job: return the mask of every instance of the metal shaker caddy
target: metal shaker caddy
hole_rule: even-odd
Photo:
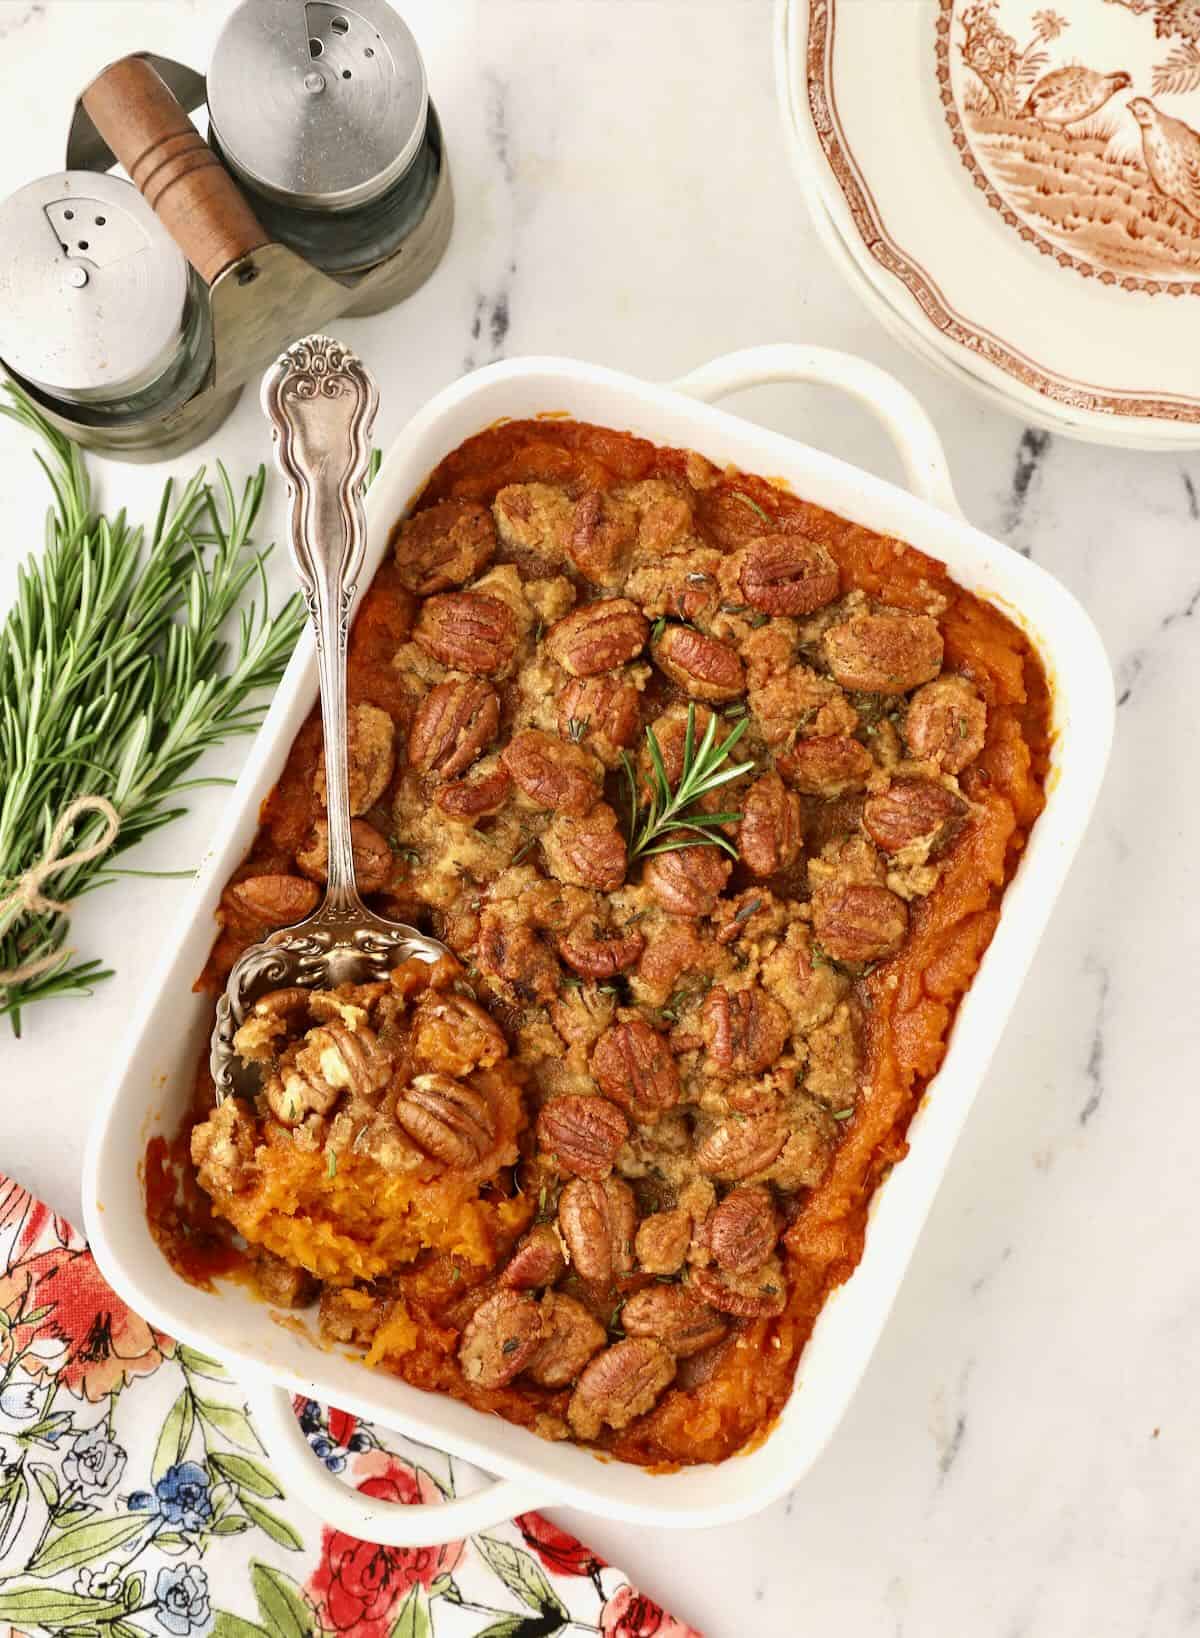
[[[0,365],[32,395],[49,419],[76,442],[128,460],[157,461],[206,438],[233,408],[241,391],[289,342],[340,315],[365,317],[409,297],[436,268],[451,235],[453,203],[449,166],[416,41],[386,0],[242,0],[217,38],[207,79],[181,63],[149,54],[130,55],[104,69],[79,98],[68,140],[65,171],[30,184],[0,205]],[[207,143],[187,115],[207,103]],[[131,183],[109,172],[122,164]]]

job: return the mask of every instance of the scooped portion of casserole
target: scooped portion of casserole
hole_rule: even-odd
[[[237,1268],[277,1304],[318,1303],[321,1334],[420,1387],[452,1395],[553,1438],[572,1438],[648,1466],[720,1460],[764,1434],[786,1401],[802,1349],[827,1293],[855,1268],[873,1189],[905,1152],[905,1132],[996,923],[1001,898],[1044,801],[1050,696],[1038,659],[1017,626],[912,547],[849,523],[769,482],[621,432],[550,418],[493,426],[441,462],[365,596],[350,640],[351,778],[359,881],[374,907],[441,937],[460,963],[395,973],[388,984],[264,997],[238,1043],[265,1071],[259,1099],[216,1106],[205,1064],[185,1131],[147,1153],[149,1214],[168,1256],[196,1280]],[[297,739],[250,853],[225,892],[204,985],[216,992],[241,949],[314,907],[326,865],[321,729],[315,713]]]

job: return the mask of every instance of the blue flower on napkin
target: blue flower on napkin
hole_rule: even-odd
[[[176,1638],[187,1638],[190,1633],[207,1629],[211,1621],[207,1577],[202,1569],[194,1565],[178,1565],[160,1568],[155,1584],[155,1618],[159,1625]]]
[[[78,1485],[84,1492],[95,1495],[108,1493],[118,1481],[126,1465],[126,1452],[120,1445],[108,1438],[105,1424],[98,1424],[76,1437],[62,1463],[63,1474],[70,1483]]]
[[[132,1510],[159,1513],[169,1525],[187,1532],[199,1531],[208,1521],[213,1511],[209,1490],[209,1480],[205,1469],[195,1462],[185,1461],[169,1468],[156,1485],[153,1495],[145,1490],[130,1495],[128,1506]]]

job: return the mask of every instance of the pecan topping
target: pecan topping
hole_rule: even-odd
[[[352,846],[356,881],[360,892],[377,892],[391,881],[394,865],[393,853],[384,837],[366,820],[355,818],[351,820]],[[313,881],[326,882],[328,874],[328,821],[318,818],[295,856],[298,868]]]
[[[494,689],[485,682],[472,678],[446,681],[435,686],[422,702],[415,716],[409,736],[408,761],[422,773],[435,773],[448,780],[465,772],[495,737],[500,721],[499,699]]]
[[[612,892],[624,883],[627,864],[627,850],[615,811],[605,803],[599,803],[582,818],[559,812],[542,836],[542,845],[547,867],[555,879],[566,884]]]
[[[773,1199],[766,1186],[737,1187],[729,1193],[712,1214],[706,1225],[706,1237],[709,1250],[722,1269],[731,1274],[747,1274],[761,1267],[774,1251],[779,1236]]]
[[[412,1049],[415,1057],[431,1068],[452,1077],[463,1077],[478,1068],[490,1068],[507,1056],[508,1049],[503,1032],[484,1009],[466,996],[427,989],[417,1004],[412,1022]]]
[[[320,899],[320,894],[312,882],[300,877],[283,874],[271,874],[245,878],[226,889],[221,905],[240,922],[278,927],[290,925],[312,913]]]
[[[717,1342],[726,1334],[727,1326],[717,1313],[686,1287],[675,1285],[646,1288],[630,1297],[622,1308],[621,1323],[629,1337],[653,1337],[679,1358],[686,1358]]]
[[[193,1127],[190,1142],[190,1155],[202,1186],[211,1193],[236,1192],[251,1180],[256,1141],[255,1118],[243,1099],[228,1096],[212,1113],[208,1120]]]
[[[519,1240],[500,1278],[501,1285],[516,1289],[535,1289],[552,1285],[565,1273],[566,1265],[561,1243],[554,1227],[546,1222],[534,1226]]]
[[[508,797],[513,782],[506,767],[499,762],[488,771],[472,778],[461,778],[445,784],[438,789],[435,799],[437,807],[450,817],[468,822],[498,811]]]
[[[605,1329],[577,1299],[552,1290],[543,1296],[540,1307],[544,1337],[526,1367],[526,1374],[541,1386],[549,1388],[564,1387],[576,1378],[588,1362],[606,1342]]]
[[[612,1026],[600,1037],[592,1054],[590,1067],[595,1080],[607,1096],[621,1105],[639,1122],[652,1122],[678,1101],[680,1086],[678,1071],[668,1043],[640,1017],[636,1016]]]
[[[852,791],[862,790],[874,769],[874,763],[867,749],[858,740],[842,735],[827,735],[798,741],[792,748],[777,758],[777,769],[795,789],[805,794],[831,799]]]
[[[516,653],[518,633],[513,613],[503,601],[490,595],[474,592],[452,592],[429,597],[423,605],[413,634],[416,642],[435,659],[448,667],[480,676],[500,677],[506,674]]]
[[[429,507],[404,522],[394,534],[395,562],[402,585],[420,597],[448,590],[476,577],[491,559],[495,546],[495,529],[488,509],[472,501],[448,500]]]
[[[637,736],[639,716],[639,693],[632,683],[622,681],[618,675],[601,675],[593,677],[572,679],[559,696],[557,723],[560,735],[574,743],[585,745],[608,766],[617,766],[621,749],[632,745]]]
[[[701,1298],[719,1312],[742,1318],[757,1318],[775,1316],[783,1312],[787,1299],[785,1279],[776,1259],[772,1259],[750,1274],[735,1275],[710,1269],[696,1269],[692,1275],[692,1285]]]
[[[822,887],[815,892],[812,901],[814,934],[825,953],[834,959],[853,963],[874,961],[895,954],[904,941],[908,926],[908,911],[904,901],[884,886],[851,884]]]
[[[575,972],[587,978],[598,979],[610,978],[636,964],[645,947],[644,937],[636,929],[624,930],[611,926],[594,913],[589,912],[572,923],[567,933],[558,940],[558,951],[563,961]]]
[[[589,1440],[596,1438],[604,1425],[620,1430],[651,1407],[675,1375],[675,1357],[660,1344],[648,1338],[626,1338],[601,1352],[585,1367],[568,1407],[568,1421],[578,1438]]]
[[[610,1286],[616,1276],[631,1272],[633,1267],[633,1245],[637,1219],[634,1197],[628,1185],[612,1176],[600,1181],[575,1176],[561,1191],[558,1210],[559,1229],[571,1263],[581,1278],[591,1286],[601,1288]]]
[[[705,999],[701,1025],[710,1065],[724,1075],[756,1074],[773,1064],[781,1053],[790,1033],[790,1023],[786,1008],[756,985],[746,989],[732,992],[722,987],[714,987]]]
[[[944,772],[957,775],[978,757],[986,742],[987,707],[969,681],[957,675],[946,675],[926,684],[915,692],[909,705],[903,728],[904,738],[914,758],[933,762]]]
[[[548,733],[531,729],[517,733],[502,753],[501,761],[524,796],[535,807],[578,817],[587,814],[599,800],[603,769],[596,759],[581,748]]]
[[[350,808],[353,815],[362,815],[379,801],[390,783],[394,769],[394,725],[389,714],[373,704],[361,702],[350,707],[348,715],[348,764]],[[322,805],[326,803],[326,777],[323,750],[316,771],[313,789]]]
[[[685,844],[686,832],[671,832],[664,840],[685,843],[648,859],[643,872],[643,881],[663,908],[676,915],[697,918],[711,914],[732,870],[732,861],[714,846]]]
[[[863,809],[863,825],[874,842],[886,852],[895,853],[914,844],[927,843],[934,850],[944,845],[960,827],[967,811],[967,804],[952,791],[931,781],[916,779],[895,780],[887,791],[868,797]]]
[[[536,1352],[543,1335],[541,1311],[533,1299],[516,1291],[500,1290],[483,1302],[465,1326],[459,1345],[458,1356],[464,1378],[471,1385],[487,1391],[507,1385],[524,1369]]]
[[[634,522],[629,510],[615,509],[600,491],[591,488],[579,497],[572,514],[566,549],[572,561],[583,576],[595,584],[611,586],[622,582],[634,541]]]
[[[566,1094],[552,1099],[544,1105],[537,1119],[536,1130],[540,1148],[555,1160],[561,1169],[586,1179],[601,1180],[610,1173],[614,1159],[628,1133],[628,1123],[623,1112],[607,1099],[594,1095]]]
[[[636,605],[626,598],[615,598],[586,604],[555,622],[545,637],[545,651],[573,677],[582,678],[613,670],[640,655],[649,634],[649,624]]]
[[[676,1273],[683,1265],[691,1239],[693,1225],[690,1213],[681,1207],[652,1214],[643,1220],[638,1229],[635,1242],[637,1261],[646,1273],[669,1275]]]
[[[765,1171],[780,1154],[786,1138],[786,1127],[776,1115],[768,1113],[731,1119],[718,1124],[699,1144],[696,1151],[697,1164],[704,1173],[721,1181],[737,1182]]]
[[[892,610],[873,614],[864,612],[826,630],[823,641],[826,659],[835,680],[844,688],[871,693],[905,693],[938,676],[943,656],[943,640],[936,621],[928,616]]]
[[[652,647],[653,658],[663,672],[690,696],[701,700],[724,701],[735,698],[745,690],[746,684],[741,659],[732,647],[691,627],[668,624]]]
[[[398,1095],[395,1111],[395,1120],[425,1154],[449,1167],[469,1169],[478,1165],[492,1145],[495,1134],[493,1118],[486,1097],[471,1087],[438,1072],[415,1076],[412,1083]]]
[[[778,774],[771,771],[755,780],[741,802],[742,817],[738,834],[738,849],[743,862],[753,875],[763,877],[770,876],[794,866],[800,855],[802,843],[800,805],[797,797],[786,790]]]
[[[804,616],[833,601],[840,589],[837,565],[824,547],[795,533],[764,536],[748,541],[740,555],[739,582],[746,603],[771,615]]]
[[[556,996],[559,988],[560,971],[554,954],[533,929],[524,923],[515,922],[500,909],[489,907],[482,913],[477,948],[477,962],[482,971],[505,982],[522,997],[547,1001]]]
[[[295,1055],[295,1069],[313,1085],[323,1084],[338,1091],[345,1089],[358,1096],[365,1096],[380,1089],[392,1075],[391,1057],[381,1048],[373,1031],[364,1025],[354,1030],[338,1019],[332,1019],[307,1033],[302,1047]]]

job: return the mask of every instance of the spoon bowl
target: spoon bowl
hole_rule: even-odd
[[[350,814],[346,676],[348,634],[365,547],[363,495],[370,459],[370,437],[378,405],[377,385],[359,359],[339,342],[317,334],[294,343],[264,375],[262,406],[272,426],[276,462],[286,482],[290,505],[289,547],[309,613],[317,652],[326,766],[329,876],[324,900],[311,916],[247,949],[235,962],[218,1003],[210,1050],[210,1066],[219,1102],[227,1095],[253,1095],[261,1085],[258,1067],[241,1059],[234,1046],[235,1035],[259,998],[274,990],[296,987],[318,989],[385,978],[392,969],[413,958],[432,963],[452,952],[414,927],[382,918],[363,905],[355,881]]]

